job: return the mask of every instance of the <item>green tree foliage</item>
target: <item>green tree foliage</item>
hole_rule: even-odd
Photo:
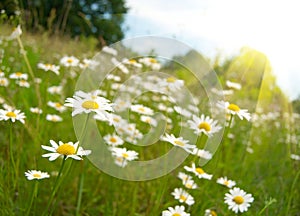
[[[39,0],[18,0],[18,3],[14,0],[4,0],[4,2],[0,4],[1,8],[5,9],[7,14],[13,14],[17,6],[21,9],[22,15],[23,25],[25,25],[27,29],[34,31],[47,30],[52,33],[69,34],[73,37],[81,35],[86,36],[90,36],[92,35],[99,39],[102,45],[112,43],[118,41],[124,37],[123,30],[121,26],[124,20],[124,15],[128,9],[125,5],[125,0],[53,0],[49,1]]]

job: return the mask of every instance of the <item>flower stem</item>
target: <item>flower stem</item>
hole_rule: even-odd
[[[13,147],[13,134],[12,130],[13,126],[13,123],[11,123],[10,126],[10,137],[9,141],[10,140],[9,144],[10,158],[12,166],[12,172],[13,186],[13,190],[15,190],[16,186],[17,179],[16,172],[16,166],[14,158]]]
[[[84,172],[84,168],[85,162],[84,160],[81,164],[81,170],[79,182],[78,187],[77,203],[76,210],[76,216],[79,216],[80,214],[80,210],[81,206],[82,196],[84,181],[84,176],[85,178]]]
[[[30,212],[33,202],[34,198],[38,197],[37,196],[38,190],[38,182],[39,184],[38,180],[35,180],[35,183],[33,191],[31,195],[30,201],[29,205],[27,209],[26,216],[27,216],[31,213]]]

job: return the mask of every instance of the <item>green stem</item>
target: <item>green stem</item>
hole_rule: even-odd
[[[34,187],[33,192],[32,192],[30,201],[29,205],[27,209],[26,216],[27,216],[31,213],[30,212],[33,202],[34,198],[38,197],[37,196],[38,190],[38,181],[40,180],[34,180],[36,181]]]
[[[289,212],[293,196],[292,194],[294,193],[295,189],[294,190],[297,181],[299,177],[300,173],[300,170],[299,170],[296,175],[292,184],[292,185],[288,201],[286,213],[285,215],[289,215]]]
[[[51,206],[53,200],[58,189],[60,185],[58,182],[60,177],[62,173],[63,168],[64,168],[66,156],[64,156],[61,167],[60,168],[58,175],[56,178],[52,191],[51,195],[46,208],[43,214],[44,215],[46,215],[50,206]]]
[[[9,145],[10,157],[12,165],[12,172],[13,186],[13,190],[15,190],[16,186],[16,178],[17,180],[16,171],[16,166],[14,157],[13,148],[13,134],[12,127],[13,129],[13,124],[11,121],[10,126],[10,140]]]
[[[76,216],[79,216],[80,215],[80,211],[82,198],[83,187],[84,181],[84,176],[85,178],[84,171],[84,166],[85,161],[84,160],[82,165],[81,163],[81,170],[79,182],[78,187],[77,205],[76,208]]]

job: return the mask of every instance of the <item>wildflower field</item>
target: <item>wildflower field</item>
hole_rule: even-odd
[[[75,39],[23,32],[21,25],[16,28],[1,24],[0,39],[0,156],[1,173],[0,182],[0,215],[58,215],[153,216],[157,215],[172,216],[203,215],[300,215],[299,127],[300,115],[295,111],[277,85],[269,62],[263,54],[249,48],[242,49],[240,55],[221,61],[217,59],[205,59],[210,72],[200,80],[181,64],[194,56],[192,51],[184,55],[174,57],[175,61],[167,61],[151,52],[146,56],[140,56],[132,50],[127,50],[128,58],[115,47],[106,46],[99,48],[95,39]],[[115,67],[103,77],[95,77],[87,75],[87,81],[82,77],[92,71],[105,70],[108,63]],[[136,165],[141,162],[164,157],[169,157],[155,167]],[[210,73],[216,76],[216,83],[210,83]],[[83,86],[83,82],[89,83],[88,77],[97,84]],[[91,126],[95,126],[100,136],[98,140]]]

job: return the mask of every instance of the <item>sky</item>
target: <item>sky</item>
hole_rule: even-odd
[[[300,30],[299,26],[300,16],[299,10],[300,4],[299,0],[194,0],[127,0],[127,5],[130,9],[126,16],[125,25],[128,29],[125,34],[125,38],[150,35],[174,38],[187,44],[206,56],[213,57],[220,52],[225,55],[229,56],[237,53],[243,46],[248,46],[266,54],[271,62],[273,72],[277,78],[277,83],[288,96],[293,99],[300,95],[300,62],[299,58],[300,44]]]

